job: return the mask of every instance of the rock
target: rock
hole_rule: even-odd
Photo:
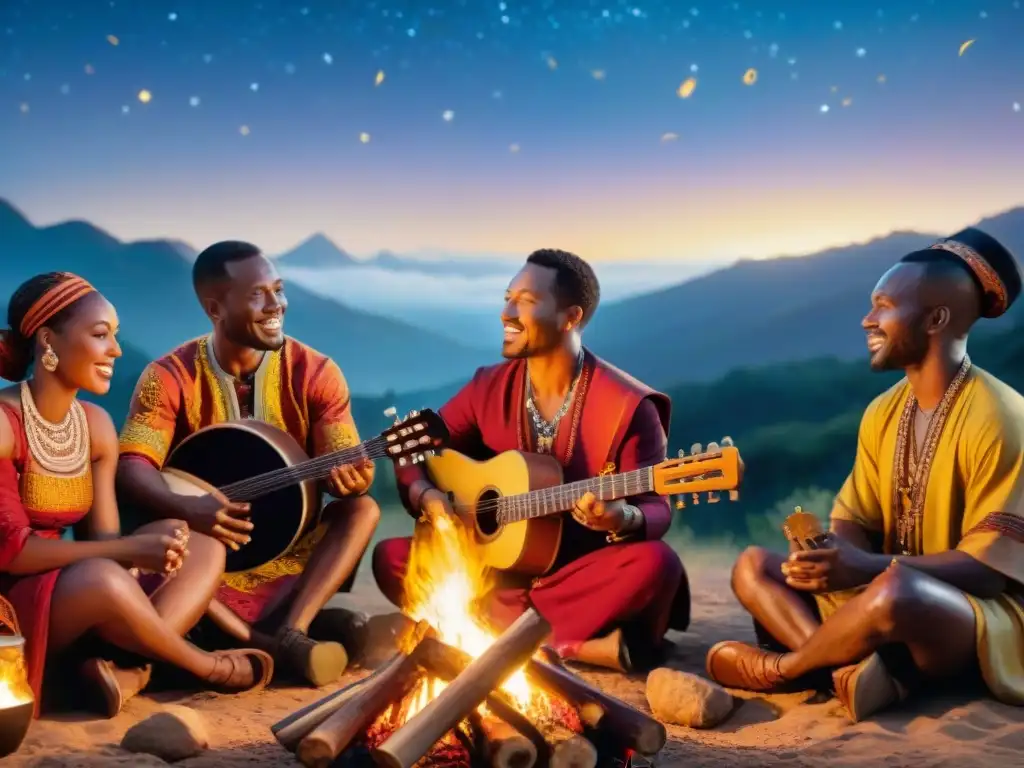
[[[647,700],[653,714],[662,722],[697,728],[712,728],[725,720],[731,714],[733,707],[733,697],[719,685],[696,675],[667,668],[659,668],[652,671],[647,678],[646,691]]]
[[[154,755],[168,762],[173,762],[194,756],[209,746],[209,739],[206,727],[199,713],[190,708],[176,705],[167,705],[163,711],[159,712],[132,726],[125,734],[121,743],[121,748],[134,753],[142,753]]]

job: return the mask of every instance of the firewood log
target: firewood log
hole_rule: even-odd
[[[597,750],[591,742],[582,736],[574,736],[557,744],[553,751],[550,763],[550,768],[596,768],[598,757]]]
[[[537,750],[534,744],[510,725],[496,717],[483,716],[480,720],[479,727],[483,735],[483,758],[493,768],[533,768],[537,760]]]
[[[410,768],[431,749],[433,745],[477,707],[513,672],[527,660],[550,632],[550,625],[533,609],[529,609],[490,646],[482,655],[475,659],[435,698],[376,749],[373,754],[376,763],[387,768]]]

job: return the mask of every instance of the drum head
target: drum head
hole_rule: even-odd
[[[194,475],[219,488],[269,471],[287,467],[287,462],[274,446],[260,435],[242,428],[206,428],[182,442],[171,456],[168,465]],[[249,500],[252,507],[251,520],[254,525],[251,542],[236,552],[228,549],[226,572],[233,573],[249,570],[275,559],[286,552],[293,539],[301,532],[304,524],[304,498],[301,486],[296,484]]]

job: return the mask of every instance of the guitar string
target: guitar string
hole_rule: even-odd
[[[649,493],[653,488],[653,466],[617,475],[615,480],[604,481],[593,477],[560,486],[486,500],[473,504],[454,504],[452,510],[460,513],[477,515],[497,510],[505,523],[517,522],[569,510],[583,492],[597,490],[599,497],[603,497],[606,483],[611,494],[607,500],[624,498],[642,493]],[[716,470],[698,476],[704,478],[723,476]],[[632,482],[637,482],[636,487],[629,487]],[[690,492],[685,489],[680,489],[679,493]],[[620,482],[623,487],[618,489]]]
[[[387,449],[391,443],[383,436],[378,436],[356,446],[348,448],[307,461],[295,467],[284,467],[225,485],[218,490],[237,500],[253,494],[263,494],[284,486],[294,480],[310,479],[325,475],[336,466],[348,463],[357,458],[375,459],[389,457]]]

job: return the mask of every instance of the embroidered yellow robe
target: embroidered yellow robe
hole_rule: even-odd
[[[919,525],[917,555],[929,555],[959,549],[1004,575],[1011,583],[1007,592],[993,600],[966,596],[975,611],[978,659],[986,684],[995,697],[1007,703],[1024,705],[1024,472],[1024,396],[986,372],[973,366],[941,433],[928,480],[923,515]],[[831,518],[850,521],[884,537],[884,553],[899,554],[901,549],[897,533],[898,510],[894,508],[895,458],[898,424],[911,387],[905,379],[871,402],[864,415],[860,427],[854,468],[837,497]]]

